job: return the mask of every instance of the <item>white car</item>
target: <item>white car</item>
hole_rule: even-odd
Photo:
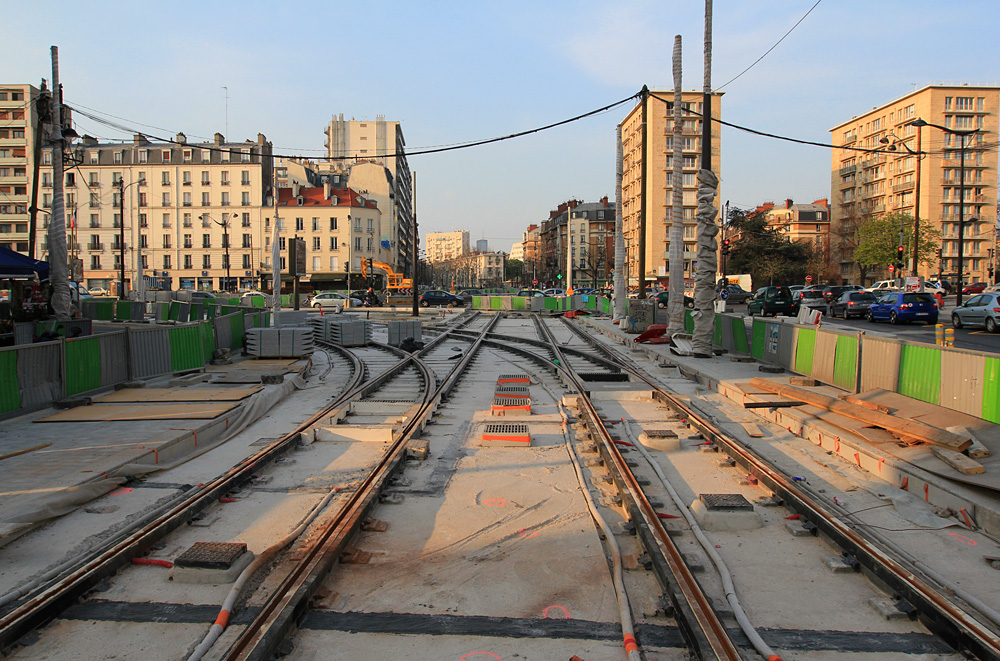
[[[92,296],[110,296],[110,291],[102,287],[98,286],[98,287],[89,288],[89,291]]]
[[[311,307],[316,308],[341,307],[354,306],[363,306],[363,300],[335,292],[322,292],[314,296],[310,303]]]
[[[560,288],[550,288],[543,291],[545,296],[550,296],[554,297],[559,296],[565,296],[565,290]]]

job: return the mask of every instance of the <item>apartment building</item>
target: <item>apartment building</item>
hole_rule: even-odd
[[[287,241],[297,237],[306,240],[306,275],[302,281],[310,283],[315,290],[360,288],[363,284],[361,261],[367,259],[386,262],[389,252],[379,241],[382,216],[376,204],[349,187],[334,187],[327,183],[319,187],[300,187],[294,184],[288,188],[280,188],[277,212],[282,224],[279,239],[280,269],[287,274]],[[265,208],[263,220],[263,268],[270,273],[274,208]]]
[[[131,289],[139,269],[151,284],[167,288],[215,290],[232,290],[257,286],[262,259],[261,211],[272,182],[271,144],[259,133],[256,141],[230,143],[217,133],[213,142],[189,143],[182,133],[171,143],[151,143],[138,134],[131,144],[103,144],[88,136],[68,150],[77,165],[64,173],[68,249],[70,257],[82,260],[85,284],[107,288],[119,279],[121,260],[125,263],[127,289]],[[44,229],[48,226],[52,195],[52,153],[43,150],[40,196],[42,213],[37,256],[46,260],[48,247]],[[120,191],[124,189],[124,219]]]
[[[343,113],[333,117],[325,131],[327,155],[330,160],[328,167],[334,170],[347,171],[355,163],[371,162],[382,166],[391,175],[387,197],[393,201],[392,210],[383,205],[387,239],[390,243],[391,263],[401,271],[410,272],[416,247],[412,246],[413,201],[413,179],[405,153],[405,140],[400,122],[387,120],[381,114],[373,121],[345,120]],[[349,186],[363,189],[367,187],[352,181]],[[376,195],[376,190],[369,188],[371,194]]]
[[[41,129],[36,106],[39,89],[29,85],[0,85],[0,246],[27,254],[29,253],[29,209],[31,202],[31,177],[35,162],[34,147],[36,136]]]
[[[808,204],[796,204],[790,199],[786,199],[783,205],[777,206],[771,201],[759,206],[756,210],[764,213],[768,226],[792,242],[805,242],[812,246],[815,254],[828,255],[830,243],[830,224],[828,199],[824,198]]]
[[[559,205],[542,224],[538,232],[539,242],[540,280],[552,283],[558,280],[557,276],[562,274],[564,283],[571,274],[571,282],[576,286],[589,285],[598,286],[609,282],[614,263],[615,208],[606,195],[597,202],[587,203],[576,200],[570,200]],[[567,268],[567,259],[572,267],[572,275]]]
[[[486,251],[482,252],[477,251],[448,261],[434,263],[432,275],[433,282],[442,287],[448,289],[453,286],[457,288],[466,287],[498,287],[503,285],[505,264],[507,255],[501,251],[493,252]]]
[[[431,263],[449,261],[471,254],[469,230],[456,230],[451,232],[432,232],[425,236],[427,261]]]
[[[940,259],[917,267],[920,276],[958,280],[958,227],[960,205],[964,205],[964,279],[968,282],[989,280],[989,252],[994,242],[997,213],[997,144],[999,87],[962,84],[958,85],[929,85],[831,128],[832,143],[839,147],[832,150],[831,191],[832,253],[844,281],[860,283],[860,271],[854,260],[857,228],[868,219],[899,210],[929,221],[941,234]],[[974,134],[963,138],[934,126],[913,127],[912,122],[917,119],[953,130],[976,130]],[[889,277],[888,264],[867,272],[866,282]],[[964,201],[962,196],[961,164],[964,141],[965,161]],[[906,245],[906,273],[911,271],[912,246]]]
[[[648,181],[644,179],[642,149],[644,140],[642,104],[637,105],[621,122],[623,149],[623,171],[622,194],[623,229],[627,254],[624,267],[628,284],[638,284],[640,214],[642,194],[646,194],[645,251],[645,279],[650,281],[668,276],[669,236],[672,208],[673,130],[673,91],[649,91],[647,130]],[[683,121],[683,164],[684,278],[693,278],[697,265],[697,230],[695,214],[697,207],[697,173],[701,164],[703,92],[688,91],[682,94],[682,104],[686,111]],[[713,172],[721,172],[721,138],[720,125],[713,121],[711,129],[711,149]],[[721,92],[712,96],[712,118],[721,118]],[[717,195],[715,205],[719,207],[721,197]]]

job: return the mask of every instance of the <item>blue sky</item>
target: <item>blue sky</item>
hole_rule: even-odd
[[[23,3],[8,13],[0,50],[4,82],[37,84],[50,76],[49,45],[60,47],[61,75],[67,101],[121,117],[121,124],[167,135],[183,131],[194,141],[226,130],[225,86],[229,89],[228,140],[242,140],[263,132],[281,154],[322,155],[325,128],[334,113],[365,120],[380,115],[400,121],[410,150],[503,135],[565,119],[630,96],[645,84],[655,89],[671,88],[671,50],[675,33],[684,38],[684,88],[702,89],[702,1],[405,2],[351,3],[267,2],[61,2]],[[809,140],[828,141],[830,127],[931,82],[990,82],[1000,81],[995,32],[1000,13],[997,0],[824,0],[782,44],[741,78],[724,87],[723,119],[756,129]],[[547,218],[549,210],[570,197],[590,201],[614,194],[615,125],[628,113],[626,106],[537,135],[463,151],[412,157],[410,167],[418,173],[417,209],[421,232],[468,228],[473,239],[488,238],[492,249],[508,249],[529,224]],[[743,207],[788,198],[803,202],[830,195],[830,152],[821,148],[795,145],[723,130],[721,199]],[[724,84],[766,51],[812,6],[816,0],[715,0],[713,85]],[[81,117],[78,130],[112,140],[127,136]]]

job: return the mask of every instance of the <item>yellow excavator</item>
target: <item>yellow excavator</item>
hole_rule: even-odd
[[[395,272],[391,266],[383,262],[375,261],[369,258],[361,260],[361,268],[363,276],[366,278],[374,274],[374,269],[378,269],[385,272],[387,279],[386,293],[390,295],[406,294],[411,292],[412,288],[412,279],[404,277],[401,273]]]

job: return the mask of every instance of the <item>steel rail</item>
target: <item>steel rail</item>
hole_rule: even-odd
[[[243,630],[222,657],[228,660],[269,660],[305,611],[309,601],[333,566],[343,549],[356,533],[369,512],[375,505],[384,486],[399,468],[405,455],[406,446],[413,434],[419,432],[432,412],[458,381],[458,376],[467,368],[479,350],[487,333],[502,317],[493,318],[460,361],[454,366],[440,386],[433,390],[429,387],[425,390],[423,403],[419,411],[408,420],[379,462],[344,505],[324,526],[299,563],[279,584],[252,622]],[[433,383],[434,375],[421,358],[412,355],[410,360],[422,370],[428,384]]]
[[[701,659],[715,658],[735,661],[742,658],[727,629],[712,607],[710,598],[704,591],[685,562],[681,552],[674,543],[610,435],[586,393],[585,385],[564,361],[560,359],[560,368],[578,390],[581,409],[586,415],[588,428],[594,438],[599,438],[602,455],[614,468],[612,475],[618,486],[637,532],[650,552],[650,558],[654,557],[653,549],[657,550],[663,562],[653,562],[654,569],[673,606],[675,617],[691,650]],[[549,338],[554,353],[561,358],[561,349],[548,326],[536,318],[536,327],[542,335]]]
[[[915,606],[926,626],[957,650],[974,654],[979,658],[1000,661],[1000,635],[934,587],[918,568],[907,566],[874,541],[866,538],[818,499],[809,494],[791,479],[735,437],[713,424],[692,407],[667,392],[653,379],[623,362],[623,368],[652,388],[654,397],[688,419],[689,423],[781,498],[792,509],[844,551],[852,554],[864,568],[880,582]],[[605,347],[564,319],[569,328],[598,347]]]
[[[605,357],[592,355],[578,349],[570,347],[561,347],[562,352],[578,357],[615,372],[621,372],[621,364],[618,362]],[[504,340],[523,343],[542,348],[549,348],[549,344],[542,340],[495,333],[491,333],[489,339]],[[459,331],[462,333],[467,333],[471,331]]]

